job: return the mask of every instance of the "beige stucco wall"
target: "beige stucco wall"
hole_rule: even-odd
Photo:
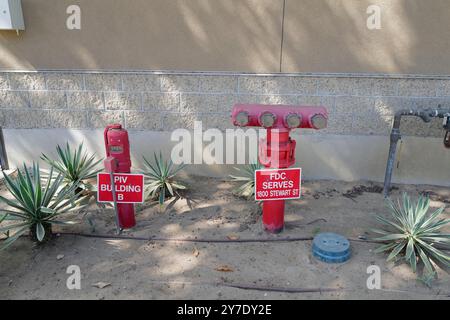
[[[274,71],[279,68],[280,42],[282,23],[282,0],[229,0],[223,1],[205,0],[58,0],[22,0],[26,29],[19,37],[13,32],[0,31],[0,67],[8,69],[103,69],[126,70],[221,70]],[[72,4],[78,4],[81,9],[81,30],[67,30],[66,25],[66,8]]]
[[[41,69],[177,70],[204,71],[277,72],[285,72],[450,74],[450,30],[447,26],[450,19],[450,1],[443,0],[286,0],[283,30],[283,0],[126,0],[22,0],[26,27],[26,31],[18,36],[12,31],[0,31],[0,68],[28,70]],[[67,30],[66,25],[66,7],[77,3],[81,8],[81,30]],[[381,7],[381,30],[370,30],[366,27],[367,7],[373,3]]]
[[[285,23],[285,37],[283,53],[283,72],[350,72],[426,74],[450,74],[450,29],[447,24],[450,19],[450,1],[444,0],[287,0]],[[367,17],[366,10],[371,3],[381,7],[381,30],[369,30],[366,26]]]

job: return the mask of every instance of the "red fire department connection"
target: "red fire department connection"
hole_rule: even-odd
[[[314,129],[322,129],[326,127],[328,117],[326,109],[322,107],[293,106],[277,105],[238,104],[233,107],[232,114],[232,120],[234,125],[242,127],[250,126],[257,127],[263,127],[267,129],[267,137],[260,140],[259,147],[259,161],[264,167],[273,169],[278,168],[287,168],[291,166],[295,163],[295,153],[296,141],[290,138],[290,131],[297,128]],[[284,214],[285,200],[265,200],[263,203],[263,225],[266,230],[273,233],[281,232],[284,227]],[[289,180],[272,182],[270,180],[263,182],[264,189],[268,189],[267,192],[284,193],[284,191],[276,190],[278,188],[289,187],[289,185],[284,186],[280,184],[286,183],[289,184]],[[281,197],[284,195],[278,194],[272,197]]]

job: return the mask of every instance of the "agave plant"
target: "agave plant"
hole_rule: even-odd
[[[65,183],[69,185],[76,183],[77,185],[76,191],[87,190],[94,191],[94,186],[88,183],[88,180],[96,177],[97,173],[101,172],[101,169],[96,169],[97,165],[103,160],[95,160],[95,154],[89,154],[84,150],[83,143],[80,144],[77,149],[73,150],[70,148],[69,143],[66,143],[66,147],[64,149],[58,145],[56,148],[58,156],[58,160],[53,160],[43,153],[41,159],[45,161],[57,171],[65,176]]]
[[[66,222],[60,219],[61,215],[68,212],[76,207],[82,199],[78,199],[78,195],[74,191],[77,184],[67,185],[64,186],[64,176],[60,173],[57,175],[53,175],[53,168],[50,168],[50,174],[45,182],[41,177],[38,164],[33,163],[32,169],[28,169],[24,163],[23,173],[18,170],[18,174],[16,178],[11,178],[4,174],[5,184],[13,199],[8,199],[0,195],[0,201],[12,208],[10,209],[0,209],[0,223],[5,225],[0,227],[0,233],[6,233],[10,236],[0,244],[0,249],[4,249],[9,246],[22,235],[29,231],[33,241],[42,242],[49,239],[52,228],[52,224],[73,224],[70,222]]]
[[[260,163],[251,164],[245,165],[242,169],[235,167],[234,169],[241,172],[244,175],[240,176],[230,175],[232,181],[239,182],[245,182],[235,189],[233,191],[237,196],[247,198],[245,199],[250,199],[253,197],[255,190],[255,171],[263,168]]]
[[[165,198],[169,196],[179,195],[177,190],[182,190],[187,188],[183,185],[175,180],[175,175],[187,165],[182,164],[175,168],[171,159],[169,160],[164,160],[160,151],[159,158],[154,152],[154,162],[153,164],[144,157],[143,156],[144,161],[145,171],[142,171],[146,178],[145,198],[158,199],[160,205],[164,204]]]
[[[450,219],[438,218],[444,208],[440,208],[431,213],[428,213],[430,202],[429,198],[421,195],[416,202],[412,201],[408,195],[404,192],[401,203],[399,198],[396,203],[389,199],[388,206],[393,217],[392,221],[381,216],[376,217],[377,221],[388,227],[388,230],[375,229],[372,231],[382,236],[375,239],[386,243],[376,249],[377,253],[391,251],[387,259],[389,261],[402,254],[411,267],[414,272],[416,272],[418,260],[423,262],[427,274],[431,275],[435,273],[435,268],[433,263],[440,263],[447,267],[450,265],[450,257],[436,246],[448,247],[450,244],[450,234],[444,234],[440,232],[441,228],[450,222]]]

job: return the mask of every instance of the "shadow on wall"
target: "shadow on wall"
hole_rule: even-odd
[[[266,72],[279,72],[282,59],[282,72],[335,72],[449,74],[450,30],[441,24],[448,19],[449,5],[447,0],[414,0],[239,0],[220,1],[202,0],[152,0],[115,1],[105,0],[83,0],[76,2],[82,9],[81,30],[70,30],[66,29],[67,7],[73,3],[68,0],[23,0],[26,29],[19,37],[14,32],[0,31],[0,67],[8,69],[104,69],[127,70],[199,70]],[[371,5],[378,5],[381,9],[381,30],[368,30],[366,23],[368,15],[365,10]],[[283,4],[285,4],[284,31],[282,36]],[[281,42],[283,38],[283,50],[281,58]]]
[[[286,8],[283,56],[283,72],[345,72],[419,74],[449,74],[448,59],[450,52],[450,30],[441,24],[449,19],[449,2],[444,0],[429,1],[423,0],[362,0],[286,0]],[[371,5],[377,5],[381,10],[381,30],[371,30],[367,29],[367,8]]]
[[[0,64],[3,68],[24,69],[78,69],[141,70],[180,70],[277,71],[279,67],[282,12],[282,0],[237,0],[221,1],[199,0],[151,0],[116,1],[104,0],[82,0],[77,2],[82,11],[82,19],[81,30],[67,30],[66,25],[66,8],[73,3],[67,0],[22,0],[26,29],[19,37],[13,32],[0,32]]]

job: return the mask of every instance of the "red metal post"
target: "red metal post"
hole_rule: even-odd
[[[130,173],[131,169],[130,147],[128,133],[120,124],[113,124],[106,127],[104,131],[105,148],[107,157],[104,163],[106,171],[111,170],[116,173]],[[120,228],[125,229],[131,228],[135,226],[136,222],[135,223],[134,204],[120,203],[117,205],[118,217]],[[115,163],[113,165],[111,158],[113,158]]]

